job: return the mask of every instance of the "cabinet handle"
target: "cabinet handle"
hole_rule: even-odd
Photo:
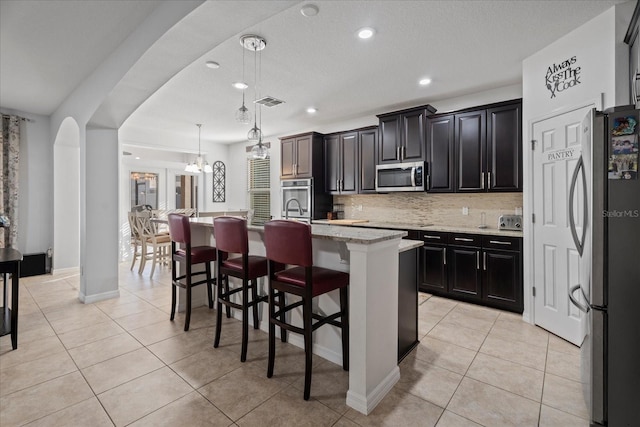
[[[493,188],[491,186],[491,172],[488,172],[487,187],[489,189]]]
[[[446,254],[447,248],[443,248],[443,265],[446,265],[446,257],[447,259]]]
[[[477,270],[481,269],[480,268],[480,251],[478,251],[476,252],[477,258],[476,256],[477,260]]]
[[[484,184],[484,172],[482,172],[481,175],[481,187],[479,188],[484,189],[485,185]]]
[[[343,191],[344,189],[344,184],[342,178],[340,181],[340,191]]]
[[[398,161],[399,161],[403,160],[401,159],[401,155],[400,151],[401,147],[399,146],[398,145],[396,152],[397,150],[397,157]]]
[[[469,242],[473,242],[473,239],[469,238],[461,238],[457,237],[455,238],[454,239],[454,240],[459,241]]]
[[[426,235],[423,235],[424,238],[435,239],[436,239],[440,240],[441,238],[440,236],[430,235],[424,234]]]
[[[494,240],[490,240],[491,245],[492,244],[507,245],[511,246],[511,242],[506,242]]]
[[[339,179],[337,179],[336,182],[336,190],[339,191],[340,189]]]
[[[483,252],[483,268],[485,272],[487,269],[487,253],[485,252]]]
[[[430,175],[427,175],[426,178],[426,189],[429,190],[430,188]]]

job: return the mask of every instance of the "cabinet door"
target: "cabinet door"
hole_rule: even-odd
[[[427,132],[426,145],[427,177],[427,192],[454,192],[454,120],[452,115],[442,117],[426,119]]]
[[[296,178],[312,178],[312,136],[304,136],[296,138],[296,152],[295,157],[296,161],[295,174]]]
[[[394,116],[384,117],[379,119],[380,138],[378,150],[379,154],[378,159],[379,164],[400,162],[399,161],[400,133],[400,118],[399,114]]]
[[[335,134],[324,137],[325,177],[325,192],[336,193],[340,192],[338,184],[341,177],[340,170],[340,134]]]
[[[458,298],[476,301],[481,300],[481,285],[480,252],[480,248],[475,248],[455,247],[449,246],[447,262],[448,266],[448,289],[451,294]]]
[[[286,179],[295,177],[294,165],[295,161],[295,138],[287,139],[281,141],[281,178]]]
[[[485,250],[483,253],[483,266],[484,272],[482,294],[483,300],[490,304],[490,305],[522,313],[523,309],[522,286],[520,267],[520,256],[518,252],[491,250]]]
[[[446,246],[432,245],[426,244],[420,248],[421,257],[420,262],[421,269],[420,272],[420,290],[426,292],[431,292],[442,295],[447,294],[447,276],[446,253]]]
[[[487,110],[487,182],[489,191],[522,191],[522,154],[521,103]]]
[[[359,193],[375,192],[376,158],[377,139],[378,131],[377,129],[370,129],[372,130],[360,131],[359,134],[359,168],[360,172],[359,187]]]
[[[402,115],[402,134],[401,136],[402,144],[401,161],[417,161],[424,160],[425,140],[425,133],[424,122],[425,114],[424,110],[418,110],[418,111],[407,113]]]
[[[485,191],[485,162],[486,140],[485,124],[486,110],[482,110],[456,115],[455,116],[455,146],[457,162],[458,166],[456,184],[456,191],[461,192],[472,192]]]
[[[357,189],[358,169],[358,162],[357,158],[358,150],[358,132],[342,133],[340,138],[341,152],[341,165],[342,169],[341,174],[341,186],[340,190],[342,194],[356,193]]]

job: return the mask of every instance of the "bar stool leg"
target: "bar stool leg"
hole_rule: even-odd
[[[186,315],[185,322],[184,331],[188,331],[190,322],[191,310],[191,277],[192,271],[191,264],[187,262],[187,266],[186,289]]]
[[[273,323],[272,319],[275,319],[275,293],[273,289],[269,285],[268,298],[268,302],[269,320],[268,325],[269,329],[268,334],[269,347],[268,354],[268,362],[267,377],[270,378],[273,376],[274,367],[275,351],[275,323]],[[285,333],[281,327],[281,334]],[[280,307],[281,303],[280,301],[279,305]]]
[[[220,271],[218,264],[217,282],[218,280],[217,293],[217,301],[216,324],[216,329],[214,341],[214,348],[218,348],[220,340],[222,317],[223,304],[222,300],[225,287],[223,286],[224,278]]]
[[[212,278],[211,265],[208,261],[206,264],[205,262],[206,272],[206,280],[207,280],[206,284],[207,288],[208,296],[209,309],[213,309],[212,285],[213,287],[214,285]]]
[[[241,363],[246,361],[248,338],[248,293],[248,281],[245,279],[243,279],[242,288],[242,338],[241,359]]]
[[[305,375],[304,396],[304,400],[309,400],[312,371],[312,297],[306,298],[305,296],[303,306],[304,338],[305,364]]]
[[[230,291],[229,286],[229,277],[227,274],[225,277],[225,292],[228,296]],[[226,308],[226,316],[227,318],[231,318],[231,307],[227,305],[225,308]]]
[[[172,260],[172,294],[171,309],[171,313],[170,320],[173,321],[175,316],[176,304],[176,294],[177,292],[175,283],[177,275],[176,270],[176,264],[175,260]]]
[[[251,283],[252,283],[251,288],[252,286],[252,297],[253,319],[253,326],[255,330],[259,329],[258,308],[258,300],[257,283],[257,279],[253,279]]]
[[[348,287],[344,287],[340,289],[340,298],[341,320],[342,353],[343,361],[343,370],[348,372],[349,368],[349,321],[348,298]]]
[[[285,322],[285,314],[284,309],[286,306],[286,299],[285,294],[284,292],[280,292],[278,296],[278,302],[279,310],[281,310],[280,319],[279,319],[282,324],[286,323]],[[287,341],[287,330],[283,327],[280,328],[281,338],[281,342],[286,343]]]

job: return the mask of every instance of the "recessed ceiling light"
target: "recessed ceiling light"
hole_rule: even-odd
[[[204,64],[209,68],[213,69],[217,69],[220,68],[220,64],[214,61],[208,61]]]
[[[359,29],[358,32],[358,37],[362,39],[367,39],[371,38],[374,35],[375,31],[371,28],[367,27]]]
[[[424,78],[420,80],[419,79],[419,84],[423,86],[429,85],[432,81],[430,78]]]
[[[312,4],[308,4],[303,6],[300,10],[301,14],[306,17],[312,17],[317,15],[319,11],[319,9],[316,5]]]
[[[244,89],[248,88],[248,86],[246,83],[242,82],[235,82],[231,85],[237,89],[243,90]]]
[[[313,107],[310,107],[306,109],[307,113],[308,113],[312,114],[317,112],[317,109]]]
[[[136,160],[140,160],[140,157],[138,156],[135,157]]]

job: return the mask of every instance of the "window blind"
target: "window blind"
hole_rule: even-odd
[[[271,219],[270,204],[270,159],[248,159],[248,165],[247,169],[248,173],[247,181],[248,185],[249,201],[249,207],[253,212],[252,225],[262,225]]]

